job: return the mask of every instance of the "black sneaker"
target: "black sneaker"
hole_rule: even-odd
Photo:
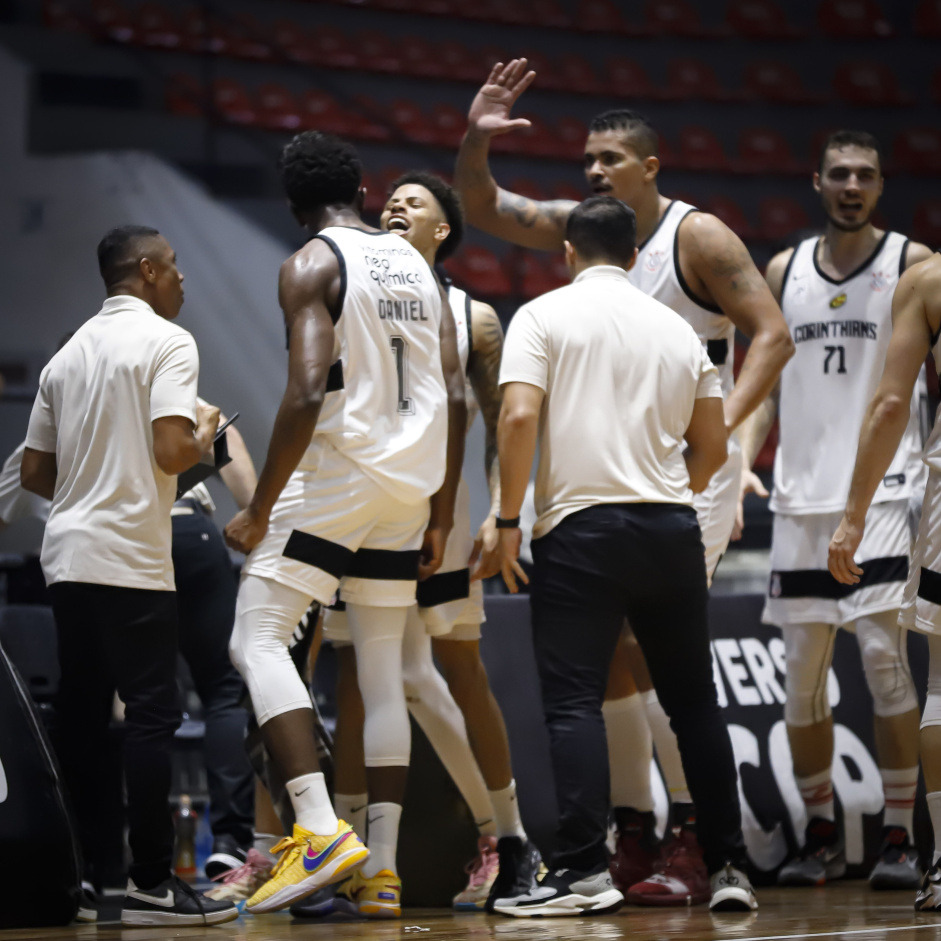
[[[168,926],[204,926],[221,924],[238,918],[238,909],[229,902],[210,900],[174,875],[154,888],[146,890],[139,889],[130,878],[121,913],[121,925],[127,927]]]
[[[494,908],[494,912],[515,917],[547,917],[576,916],[614,912],[624,904],[624,896],[614,885],[610,874],[606,867],[594,873],[583,873],[568,869],[562,869],[546,874],[540,882],[528,891],[512,897],[497,898]]]
[[[532,840],[515,837],[503,837],[498,840],[497,849],[499,860],[499,870],[485,905],[485,910],[491,914],[494,910],[495,900],[523,895],[536,886],[542,860],[539,852]]]
[[[233,837],[224,834],[214,840],[212,853],[207,859],[205,866],[205,874],[208,879],[215,881],[227,872],[239,868],[244,865],[247,859],[247,849],[240,848]]]
[[[869,877],[870,887],[875,890],[917,889],[921,884],[923,875],[920,869],[917,850],[910,842],[907,830],[903,827],[889,826],[883,828],[883,839],[878,859]]]
[[[337,910],[335,903],[338,885],[332,884],[324,886],[306,897],[292,904],[289,910],[292,917],[297,918],[321,918],[329,916]]]
[[[817,817],[810,820],[807,825],[805,833],[805,843],[797,857],[784,865],[777,876],[777,883],[781,886],[821,886],[830,880],[842,878],[846,869],[846,862],[844,845],[836,824],[832,821]]]
[[[97,894],[90,882],[83,880],[81,886],[81,890],[78,909],[74,919],[76,922],[85,923],[96,923],[98,919],[98,899]]]

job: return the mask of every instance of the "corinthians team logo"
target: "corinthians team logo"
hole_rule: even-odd
[[[873,271],[870,286],[872,291],[879,292],[884,291],[888,286],[888,281],[882,271]]]
[[[650,252],[645,260],[644,265],[645,269],[651,273],[655,272],[663,265],[665,258],[665,252],[660,250]]]

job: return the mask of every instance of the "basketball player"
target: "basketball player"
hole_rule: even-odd
[[[463,453],[466,406],[450,307],[422,255],[401,239],[365,226],[361,220],[361,164],[353,147],[329,135],[306,131],[293,139],[282,152],[279,171],[294,213],[313,238],[281,268],[279,292],[288,332],[290,374],[253,501],[225,528],[230,547],[250,553],[244,565],[230,654],[247,683],[267,751],[288,788],[297,821],[270,880],[246,903],[250,912],[280,909],[367,864],[356,887],[359,895],[392,917],[399,912],[400,885],[395,874],[395,852],[410,750],[409,724],[402,685],[401,651],[407,608],[414,603],[417,576],[438,570],[450,528]],[[337,821],[317,759],[309,694],[286,649],[289,639],[312,599],[327,604],[338,591],[346,602],[365,706],[365,750],[369,787],[369,854],[346,823]]]
[[[729,436],[729,459],[695,501],[705,548],[709,580],[728,543],[735,519],[741,464],[735,429],[768,395],[794,348],[779,310],[741,241],[717,218],[659,194],[657,182],[659,167],[657,135],[643,117],[633,111],[610,111],[593,119],[585,149],[585,174],[592,192],[616,196],[636,212],[639,259],[628,275],[637,287],[679,313],[693,326],[719,370],[725,398],[725,419]],[[634,807],[615,809],[622,836],[612,874],[631,902],[658,904],[686,904],[709,900],[709,883],[695,839],[695,817],[675,739],[643,667],[646,714],[628,670],[629,659],[643,660],[624,643],[619,646],[611,672],[605,717],[612,753],[621,756],[612,764],[612,795],[616,808],[631,793]],[[511,107],[536,76],[522,59],[497,65],[471,105],[468,128],[458,156],[455,177],[470,222],[489,233],[528,248],[562,251],[566,220],[576,203],[561,200],[541,202],[505,192],[493,180],[487,161],[490,138],[530,124],[525,118],[510,119]],[[674,804],[674,822],[680,830],[663,860],[669,872],[632,887],[631,882],[649,872],[656,855],[642,845],[652,832],[653,806],[649,782],[650,732],[647,728],[648,715]],[[733,389],[733,352],[736,327],[752,341]],[[635,763],[624,759],[627,744],[641,743]]]
[[[490,688],[478,647],[484,615],[482,584],[470,581],[469,562],[475,543],[471,530],[468,487],[462,479],[458,494],[455,529],[449,540],[441,571],[418,586],[418,607],[409,609],[403,662],[409,708],[425,732],[470,807],[480,831],[477,859],[471,864],[469,885],[454,899],[455,908],[483,909],[488,899],[526,892],[534,885],[541,858],[534,844],[527,839],[520,817],[504,719]],[[486,430],[485,466],[491,494],[491,511],[477,533],[477,544],[495,545],[495,519],[500,508],[499,470],[496,460],[496,427],[503,395],[497,383],[504,335],[496,312],[452,285],[448,288],[462,366],[469,381],[468,400],[481,408]],[[381,218],[382,229],[398,234],[420,251],[430,266],[453,255],[462,237],[463,215],[458,197],[452,188],[434,174],[417,171],[405,174],[395,182]],[[355,669],[344,612],[327,611],[324,635],[337,646],[340,669],[338,688],[355,692],[349,680]],[[337,726],[337,756],[345,756],[363,734],[354,721],[360,707],[343,697],[344,714]],[[336,804],[363,805],[363,796],[340,791],[348,777],[338,761]],[[476,410],[469,406],[468,429],[476,416]],[[434,660],[441,664],[447,687],[436,669]],[[485,789],[477,785],[482,771]]]
[[[842,584],[853,588],[867,582],[866,561],[857,562],[874,518],[870,509],[910,431],[910,402],[926,355],[930,352],[941,369],[941,255],[935,254],[901,276],[892,301],[892,332],[882,376],[875,394],[864,415],[845,512],[830,543],[828,563],[831,574]],[[927,701],[921,723],[920,750],[934,835],[934,850],[931,865],[916,896],[915,909],[941,912],[941,661],[941,503],[941,426],[937,421],[924,451],[929,480],[900,616],[900,625],[927,634],[929,654]]]
[[[897,284],[906,267],[928,257],[929,250],[897,233],[878,230],[871,221],[883,188],[881,148],[875,138],[864,132],[838,131],[826,140],[813,181],[827,219],[826,232],[772,258],[766,276],[793,333],[798,353],[782,373],[777,405],[772,398],[749,422],[743,434],[743,451],[750,467],[777,410],[780,417],[780,436],[774,471],[771,579],[763,621],[782,626],[787,664],[785,713],[796,781],[809,817],[800,856],[783,867],[777,879],[781,885],[817,885],[844,874],[846,854],[835,818],[832,781],[833,723],[826,689],[837,627],[856,632],[868,686],[874,700],[876,748],[886,805],[881,855],[869,878],[873,889],[917,887],[920,875],[912,842],[912,816],[918,776],[918,703],[907,660],[905,637],[897,622],[911,546],[909,502],[924,493],[917,398],[912,404],[905,437],[871,502],[866,540],[859,549],[866,576],[853,588],[841,589],[825,571],[827,548],[849,489],[853,457],[866,406],[878,382],[892,333],[891,307]]]

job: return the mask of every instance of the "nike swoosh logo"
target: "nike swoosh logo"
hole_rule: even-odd
[[[310,788],[310,786],[307,787],[306,787],[302,790],[294,793],[294,797],[298,797],[307,792]]]
[[[370,826],[382,819],[383,819],[383,815],[376,816],[378,817],[368,819],[367,822]]]
[[[363,805],[358,806],[360,807],[351,807],[350,809],[350,813],[352,814],[357,813],[363,809],[368,805],[365,804]]]
[[[311,872],[315,871],[339,845],[352,835],[352,831],[347,830],[330,844],[320,853],[316,855],[312,855],[312,848],[309,844],[303,855],[303,864],[306,871]]]
[[[172,890],[168,889],[164,897],[159,897],[143,893],[139,890],[127,893],[129,897],[137,899],[144,902],[166,908],[174,907],[174,895]]]

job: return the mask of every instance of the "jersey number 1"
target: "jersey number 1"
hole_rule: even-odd
[[[398,392],[398,401],[397,410],[399,414],[414,414],[413,401],[407,396],[408,386],[408,343],[402,336],[391,336],[390,341],[396,364]]]
[[[838,346],[824,346],[827,353],[824,363],[824,373],[829,375],[831,362],[836,354],[838,357],[838,364],[836,370],[837,374],[844,374],[847,372],[845,364],[845,348],[842,345]]]

